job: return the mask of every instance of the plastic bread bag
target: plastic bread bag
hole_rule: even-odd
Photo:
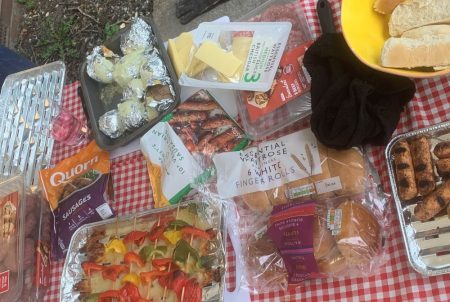
[[[368,172],[367,163],[362,152],[357,148],[340,151],[326,147],[319,143],[310,129],[306,128],[269,141],[262,142],[240,151],[222,153],[214,155],[213,160],[216,171],[217,192],[225,198],[242,199],[254,212],[267,213],[271,212],[273,206],[285,203],[291,200],[307,200],[313,198],[323,199],[332,197],[364,192]]]
[[[216,182],[205,186],[201,189],[210,194],[215,194],[234,201],[236,208],[231,201],[229,218],[237,214],[237,227],[230,228],[230,232],[240,243],[240,258],[245,271],[244,285],[256,292],[287,289],[296,286],[307,279],[346,276],[353,277],[373,274],[385,261],[385,241],[387,237],[389,224],[388,205],[377,174],[360,148],[338,150],[327,148],[317,142],[310,129],[306,128],[272,140],[253,145],[245,150],[216,154],[213,159],[216,170]]]
[[[251,22],[219,23],[207,22],[200,24],[195,33],[186,70],[182,73],[179,81],[180,85],[207,88],[216,88],[259,91],[265,91],[269,90],[275,75],[279,62],[287,41],[292,24],[288,22]]]
[[[238,227],[228,229],[231,237],[238,238],[240,253],[237,260],[245,269],[240,285],[256,293],[291,289],[301,285],[304,280],[322,278],[357,277],[373,275],[387,261],[386,247],[389,225],[387,204],[383,193],[375,189],[364,193],[320,200],[296,201],[275,206],[271,213],[262,214],[253,212],[244,202],[230,203],[228,216],[237,215]]]
[[[210,168],[212,163],[211,159],[214,154],[234,150],[240,150],[248,144],[248,139],[235,121],[229,116],[225,112],[216,100],[205,90],[199,90],[184,102],[161,122],[155,126],[141,138],[141,149],[146,159],[156,207],[161,207],[178,202],[191,191],[192,187],[208,178],[211,173]]]
[[[55,259],[60,259],[65,256],[73,233],[81,226],[88,223],[103,220],[114,216],[114,213],[109,204],[112,199],[112,190],[110,176],[110,167],[109,154],[98,147],[94,140],[75,155],[65,159],[51,168],[42,170],[39,172],[44,195],[50,206],[53,216],[54,225],[52,233],[52,257]]]

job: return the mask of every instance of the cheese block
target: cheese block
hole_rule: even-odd
[[[181,33],[177,38],[168,40],[168,53],[170,57],[178,77],[180,77],[181,73],[185,72],[188,65],[190,52],[194,48],[193,41],[193,37],[191,33]]]
[[[220,47],[217,43],[207,40],[202,43],[195,54],[194,57],[203,62],[218,72],[228,77],[233,77],[233,76],[242,64],[242,60],[238,59],[232,52],[227,52]]]

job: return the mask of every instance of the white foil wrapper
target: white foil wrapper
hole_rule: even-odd
[[[153,49],[154,45],[155,38],[152,30],[149,24],[140,18],[135,18],[132,22],[130,30],[121,35],[120,43],[120,47],[124,55],[131,53],[138,50]]]
[[[147,98],[146,102],[146,106],[150,108],[153,108],[159,112],[163,112],[163,111],[167,110],[174,101],[173,99],[168,99],[156,100],[149,98]]]
[[[147,116],[144,105],[140,101],[136,99],[130,99],[132,100],[127,100],[119,104],[118,107],[119,116],[127,129],[131,130],[139,127],[147,120]]]
[[[142,79],[138,78],[139,79],[134,79],[129,82],[127,88],[124,89],[123,94],[123,98],[124,100],[128,99],[132,99],[136,98],[137,99],[141,99],[144,97],[145,91],[145,87],[144,83]]]
[[[167,84],[167,85],[171,84],[171,81],[164,63],[156,49],[150,52],[146,52],[144,56],[145,56],[144,62],[140,69],[140,75],[144,82],[147,86],[151,86],[159,84]]]
[[[124,88],[128,85],[131,80],[139,77],[140,70],[140,66],[141,66],[144,59],[143,55],[143,51],[136,51],[125,56],[120,59],[116,64],[113,73],[113,78],[120,86]]]
[[[113,77],[114,63],[103,56],[103,52],[101,47],[97,45],[93,50],[91,54],[87,56],[87,65],[86,67],[88,75],[93,79],[99,82],[108,84],[113,82]]]
[[[119,116],[118,111],[114,109],[114,110],[109,111],[102,115],[99,119],[99,127],[102,132],[109,137],[114,139],[119,137],[124,133],[125,129],[124,125],[122,121]]]

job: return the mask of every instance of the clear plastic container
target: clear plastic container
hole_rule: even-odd
[[[259,140],[299,120],[309,116],[311,112],[310,84],[311,80],[302,62],[304,53],[312,42],[312,36],[299,2],[295,0],[273,0],[265,3],[248,14],[239,19],[239,21],[270,22],[278,22],[287,21],[291,23],[292,27],[285,50],[280,62],[278,70],[270,90],[263,92],[239,91],[238,107],[243,127],[251,139]]]
[[[23,178],[19,175],[0,183],[0,276],[0,302],[8,302],[23,301],[19,299],[22,292],[24,277],[24,265],[23,261],[24,247],[24,224],[25,224],[23,203],[24,197],[23,182]]]

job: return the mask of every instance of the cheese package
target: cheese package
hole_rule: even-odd
[[[266,91],[270,89],[274,78],[292,26],[290,22],[243,22],[221,23],[205,22],[200,25],[191,39],[188,33],[181,35],[174,40],[169,40],[169,52],[174,62],[178,66],[177,71],[181,75],[179,81],[181,85],[206,88],[216,88],[257,91]],[[185,56],[189,53],[187,63]]]

